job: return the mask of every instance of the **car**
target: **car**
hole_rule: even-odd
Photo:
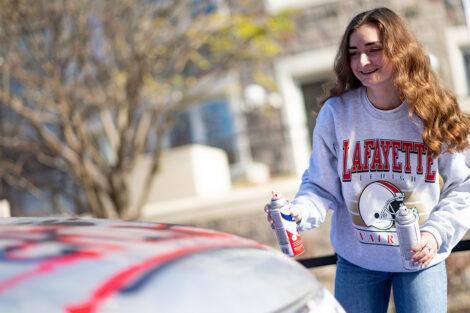
[[[193,313],[228,312],[258,313],[267,312],[304,313],[311,312],[345,312],[328,290],[323,287],[305,267],[274,249],[255,241],[230,234],[187,226],[147,222],[89,218],[10,217],[0,219],[0,312],[70,313],[137,312]]]

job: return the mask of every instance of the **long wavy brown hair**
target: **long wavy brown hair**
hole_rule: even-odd
[[[391,60],[394,70],[394,85],[400,95],[402,101],[406,100],[410,106],[410,119],[413,113],[423,121],[423,142],[427,146],[429,155],[433,157],[439,156],[441,152],[460,152],[469,146],[468,136],[470,132],[470,115],[463,112],[459,107],[456,97],[442,86],[431,68],[430,59],[422,45],[417,40],[412,32],[408,29],[404,20],[391,10],[387,8],[377,8],[359,14],[353,18],[344,33],[335,59],[334,68],[336,75],[336,79],[326,91],[324,96],[320,101],[321,106],[329,98],[342,95],[349,90],[359,88],[362,84],[351,71],[348,47],[350,34],[366,23],[374,25],[379,31],[384,48],[385,55]]]

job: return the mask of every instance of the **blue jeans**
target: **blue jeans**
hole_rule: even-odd
[[[393,294],[397,313],[442,313],[447,311],[447,277],[445,265],[445,261],[431,267],[415,272],[393,273],[367,270],[352,264],[338,255],[335,283],[335,297],[348,313],[386,313],[388,308],[391,288],[393,287]]]

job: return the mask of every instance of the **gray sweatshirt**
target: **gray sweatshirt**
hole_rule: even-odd
[[[400,200],[410,209],[418,213],[421,230],[431,232],[437,240],[440,249],[429,266],[444,260],[470,227],[470,150],[460,153],[443,153],[436,159],[429,158],[422,140],[422,123],[414,115],[410,121],[408,103],[404,102],[396,109],[385,111],[376,108],[368,101],[364,86],[326,101],[318,115],[313,136],[313,147],[308,168],[303,175],[299,190],[292,203],[298,206],[303,214],[299,229],[303,231],[319,226],[324,220],[329,209],[333,211],[330,239],[334,249],[338,254],[352,263],[367,269],[392,272],[408,271],[402,267],[394,219]]]

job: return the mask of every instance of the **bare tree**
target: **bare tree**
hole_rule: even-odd
[[[20,187],[40,196],[46,193],[63,196],[72,201],[78,212],[88,212],[97,217],[113,217],[136,218],[140,212],[129,208],[128,177],[139,155],[148,152],[152,154],[152,172],[157,169],[162,137],[170,125],[174,114],[203,95],[204,83],[213,81],[242,61],[266,60],[280,51],[279,39],[291,29],[287,14],[268,16],[259,11],[248,13],[235,12],[221,1],[171,0],[0,0],[0,65],[2,81],[0,87],[1,118],[0,149],[0,177],[3,182]]]

